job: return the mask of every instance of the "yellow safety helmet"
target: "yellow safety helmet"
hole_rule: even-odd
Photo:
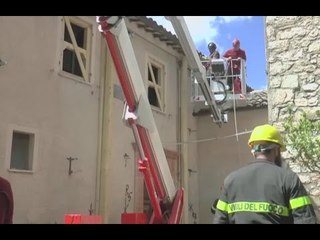
[[[248,142],[248,145],[252,148],[255,142],[260,141],[266,141],[274,143],[281,145],[280,146],[281,151],[285,151],[286,149],[281,136],[278,130],[274,127],[268,124],[264,124],[266,125],[262,125],[255,127],[251,134],[250,138]]]

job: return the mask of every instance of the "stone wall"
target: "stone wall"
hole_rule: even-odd
[[[302,110],[312,114],[320,110],[319,97],[320,90],[319,86],[320,82],[320,55],[320,16],[271,16],[265,18],[266,44],[267,67],[268,79],[268,92],[269,122],[283,130],[282,123],[288,117],[287,107],[290,103],[294,105],[295,117],[298,117]],[[297,173],[312,197],[319,210],[320,210],[320,178],[319,174],[313,173],[309,173],[291,162],[289,154],[285,152],[284,156],[288,161],[290,167]]]

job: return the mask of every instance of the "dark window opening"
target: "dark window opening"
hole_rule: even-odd
[[[65,71],[74,74],[78,76],[83,77],[79,63],[79,62],[74,51],[73,50],[65,49],[64,48],[63,55],[63,71]],[[85,65],[85,62],[84,63]]]
[[[13,132],[12,143],[11,154],[10,169],[29,170],[33,169],[32,168],[33,150],[34,142],[34,135],[32,134],[23,133],[17,132]]]
[[[86,34],[85,33],[86,29],[82,27],[76,25],[72,23],[70,23],[72,29],[77,43],[78,47],[85,49],[85,38]],[[70,35],[66,25],[65,23],[64,40],[65,41],[71,43],[72,43]]]
[[[148,87],[148,95],[149,103],[154,106],[159,107],[160,107],[160,106],[155,90],[156,89],[152,87]]]
[[[152,71],[155,79],[155,83],[159,85],[160,73],[159,75],[160,71],[159,68],[155,66],[152,63],[151,65]],[[149,67],[148,69],[148,79],[151,83],[152,81],[152,77],[150,76],[152,76]]]
[[[148,81],[152,82],[152,77],[149,67],[148,68]]]

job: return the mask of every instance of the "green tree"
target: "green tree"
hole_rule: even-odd
[[[306,168],[312,172],[320,172],[320,121],[309,115],[303,111],[301,117],[296,122],[294,119],[294,113],[291,106],[288,109],[289,116],[285,121],[283,125],[285,130],[284,139],[287,146],[287,149],[292,158],[292,161],[297,162],[301,166]],[[318,117],[320,115],[318,111],[317,113]]]

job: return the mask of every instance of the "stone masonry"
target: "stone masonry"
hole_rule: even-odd
[[[268,81],[268,113],[269,122],[274,125],[283,130],[282,123],[288,116],[287,107],[290,103],[294,105],[295,118],[299,116],[301,110],[305,111],[312,114],[320,109],[320,31],[320,16],[267,16],[265,20],[266,48]],[[301,180],[304,184],[318,209],[320,212],[320,175],[316,173],[311,173],[290,162],[290,157],[288,153],[284,153],[284,157],[288,162],[293,171],[297,172]]]

